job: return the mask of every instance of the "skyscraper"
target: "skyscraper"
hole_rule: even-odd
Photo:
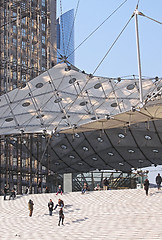
[[[56,44],[56,0],[30,0],[26,1],[10,0],[2,0],[0,6],[0,85],[0,92],[8,91],[14,88],[23,86],[24,82],[28,81],[47,69],[49,69],[52,65],[56,63],[56,50],[55,52]]]
[[[68,61],[72,64],[74,65],[75,60],[74,57],[74,9],[71,9],[60,16],[57,20],[57,48],[59,53],[57,54],[58,58],[58,62],[60,62],[60,53],[62,56],[66,56]]]
[[[56,0],[21,0],[1,0],[0,3],[0,95],[15,88],[23,88],[27,83],[30,80],[37,76],[57,63],[56,34]],[[16,186],[18,193],[22,193],[22,189],[28,186],[31,192],[36,192],[37,183],[39,178],[44,181],[44,176],[48,174],[48,169],[43,167],[41,164],[42,157],[46,156],[42,150],[41,139],[47,137],[43,135],[33,134],[24,134],[22,129],[21,135],[11,136],[12,135],[1,136],[0,141],[0,189],[2,189],[5,183],[11,188]]]

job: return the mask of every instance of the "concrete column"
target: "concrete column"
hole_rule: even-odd
[[[63,188],[64,192],[72,192],[72,173],[66,173],[65,175],[64,173],[63,180]]]

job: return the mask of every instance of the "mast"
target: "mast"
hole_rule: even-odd
[[[143,106],[143,96],[142,81],[141,66],[140,54],[139,39],[138,24],[138,17],[139,13],[138,9],[138,5],[137,4],[135,11],[134,10],[135,20],[136,36],[137,52],[138,68],[139,80],[139,84],[140,98],[140,102]]]

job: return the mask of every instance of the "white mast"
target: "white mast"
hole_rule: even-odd
[[[138,9],[138,5],[137,4],[135,11],[134,10],[135,20],[136,36],[137,52],[138,66],[139,82],[140,99],[140,101],[143,106],[143,95],[142,82],[141,67],[140,53],[139,40],[138,25],[138,16],[139,12]]]

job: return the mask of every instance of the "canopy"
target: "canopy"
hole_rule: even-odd
[[[0,135],[27,133],[43,133],[41,136],[41,142],[42,146],[40,152],[41,159],[38,159],[45,166],[55,172],[61,173],[68,172],[86,172],[97,169],[115,169],[123,171],[130,171],[134,168],[145,167],[152,165],[161,164],[162,160],[162,121],[161,78],[142,78],[143,94],[143,105],[139,100],[139,82],[136,76],[112,78],[93,76],[79,70],[62,62],[24,85],[22,89],[16,89],[1,96],[0,101],[0,109],[1,113],[0,122]],[[37,158],[37,137],[33,143],[33,155]],[[26,152],[27,143],[23,143],[22,152]],[[11,144],[16,145],[16,138],[10,138]]]
[[[17,134],[22,133],[57,132],[72,133],[114,128],[127,126],[139,122],[147,121],[153,119],[158,119],[162,118],[161,103],[158,99],[161,92],[161,79],[157,77],[152,79],[143,77],[142,81],[144,101],[144,107],[139,100],[139,85],[138,80],[135,76],[131,77],[124,77],[112,78],[93,76],[77,69],[73,66],[69,66],[65,63],[61,63],[25,84],[21,89],[18,88],[6,93],[0,97],[0,109],[1,113],[0,122],[0,135]],[[154,103],[158,100],[158,105]]]

